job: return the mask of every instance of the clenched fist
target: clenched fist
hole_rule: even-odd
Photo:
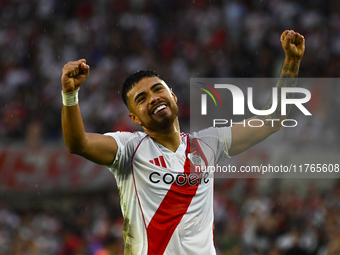
[[[86,64],[86,60],[85,59],[81,59],[77,61],[71,61],[64,65],[62,72],[61,81],[64,94],[65,93],[71,92],[77,90],[84,81],[85,81],[89,74],[90,69],[89,65]]]
[[[286,58],[290,60],[301,60],[305,50],[305,41],[304,37],[300,34],[291,30],[287,30],[282,33],[282,34],[280,38],[282,45],[283,50],[285,51]]]

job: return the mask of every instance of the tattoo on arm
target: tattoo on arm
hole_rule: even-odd
[[[292,64],[284,64],[281,71],[280,78],[295,78],[298,74],[299,69],[299,65],[298,63],[294,63]]]
[[[281,88],[284,87],[295,87],[297,82],[296,78],[298,74],[299,68],[299,62],[286,63],[286,61],[283,66],[281,71],[280,78],[276,86],[278,88],[277,101],[278,104],[276,109],[272,114],[266,115],[258,115],[257,117],[263,121],[265,125],[272,125],[272,121],[266,121],[266,120],[280,119],[282,118],[281,113]],[[273,99],[273,95],[271,95],[271,96],[265,105],[262,110],[266,110],[271,108]],[[290,93],[286,95],[288,96],[286,97],[290,99],[294,97],[294,93]],[[287,111],[287,115],[288,115],[290,111],[291,105],[288,105]]]

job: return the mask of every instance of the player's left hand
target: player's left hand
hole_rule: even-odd
[[[282,45],[282,47],[285,52],[286,57],[287,59],[296,60],[301,60],[305,50],[305,41],[304,37],[300,34],[292,30],[287,30],[282,33],[280,38]]]

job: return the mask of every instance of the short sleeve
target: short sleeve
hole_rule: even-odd
[[[232,141],[231,128],[229,127],[221,127],[217,128],[211,127],[200,131],[196,133],[194,133],[194,136],[196,136],[206,143],[214,150],[216,157],[216,162],[219,162],[225,160],[226,158],[230,158],[228,151],[230,149]]]
[[[127,167],[134,151],[136,143],[137,145],[139,140],[139,135],[135,133],[127,132],[111,132],[109,133],[105,133],[104,135],[110,136],[115,139],[116,142],[118,147],[116,155],[112,163],[113,164],[107,165],[107,166],[111,172],[120,171],[124,171]]]

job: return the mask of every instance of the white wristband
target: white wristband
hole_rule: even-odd
[[[78,95],[79,87],[78,89],[72,92],[66,93],[65,94],[62,90],[61,92],[62,98],[62,102],[64,106],[73,106],[77,104],[78,104]]]

